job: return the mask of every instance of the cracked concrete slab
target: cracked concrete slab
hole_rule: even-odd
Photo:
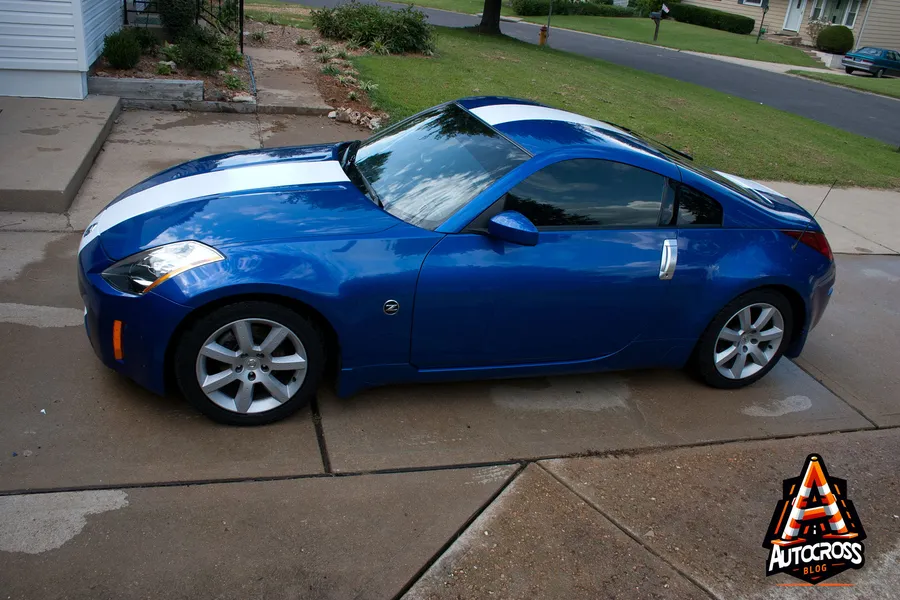
[[[710,388],[677,371],[642,371],[561,377],[424,385],[393,386],[365,391],[348,399],[339,399],[327,388],[320,393],[319,404],[332,465],[337,471],[346,471],[546,457],[555,455],[835,431],[872,427],[870,422],[786,359],[761,381],[743,390],[724,391]]]
[[[480,468],[383,475],[135,489],[126,490],[128,502],[98,503],[95,492],[68,494],[62,499],[19,497],[13,501],[27,506],[13,512],[4,509],[11,501],[0,498],[0,533],[8,526],[7,519],[49,519],[42,508],[50,504],[67,516],[61,523],[43,525],[45,543],[36,554],[0,545],[0,579],[4,597],[47,600],[66,599],[210,598],[244,600],[248,598],[303,599],[389,598],[398,593],[426,562],[494,495],[516,468],[504,467],[500,476],[486,481]],[[123,494],[112,489],[104,494]]]
[[[513,599],[556,598],[568,600],[606,598],[696,598],[705,596],[703,591],[642,547],[536,465],[529,465],[466,530],[406,594],[404,600],[433,600],[467,598],[506,598]]]
[[[891,429],[648,452],[630,456],[547,460],[540,463],[601,511],[672,564],[691,575],[719,598],[771,599],[824,597],[840,599],[856,598],[869,600],[895,598],[900,579],[897,559],[900,554],[900,462],[896,450],[900,441],[900,429]],[[778,586],[799,581],[784,574],[764,577],[768,551],[761,546],[772,515],[782,495],[782,480],[799,476],[806,457],[813,452],[821,456],[831,476],[847,479],[847,497],[854,503],[868,537],[865,541],[866,564],[862,569],[845,571],[829,582],[852,583],[854,587],[818,590]]]
[[[897,358],[900,354],[900,298],[897,293],[900,282],[900,257],[852,256],[838,256],[836,260],[838,271],[834,294],[822,320],[812,332],[802,355],[795,361],[880,426],[900,426],[900,371],[897,367]]]

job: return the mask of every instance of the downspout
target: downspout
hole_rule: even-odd
[[[856,45],[855,50],[860,49],[861,43],[869,14],[870,9],[875,0],[868,0],[867,7],[865,12],[864,19],[859,34],[856,39]]]

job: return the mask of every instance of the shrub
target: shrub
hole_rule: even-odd
[[[174,71],[170,64],[164,61],[162,61],[157,64],[157,68],[156,70],[157,74],[162,75],[171,75]]]
[[[105,36],[104,40],[103,55],[111,66],[118,69],[130,69],[135,67],[139,61],[141,56],[141,47],[136,37],[127,29]]]
[[[852,30],[844,26],[834,25],[823,28],[816,39],[816,46],[820,51],[836,54],[845,54],[853,48],[854,40]]]
[[[353,91],[348,92],[348,99],[351,101],[356,101],[358,100],[358,96],[357,92]]]
[[[250,37],[252,41],[261,43],[266,41],[266,33],[262,30],[258,30],[260,31],[255,31],[251,33]]]
[[[372,4],[363,4],[355,0],[332,9],[312,10],[311,17],[313,26],[326,38],[341,40],[353,40],[362,46],[374,46],[375,42],[380,42],[388,53],[420,52],[428,54],[434,51],[434,31],[432,26],[428,24],[424,13],[410,6],[397,11]]]
[[[242,80],[238,77],[232,74],[228,74],[224,76],[223,81],[226,87],[232,90],[244,90],[244,84]]]
[[[341,75],[341,70],[337,66],[333,65],[326,65],[320,69],[320,73],[327,75]]]
[[[296,45],[301,46],[305,46],[310,44],[310,41],[306,38],[302,36],[300,36],[296,41]]]
[[[145,27],[134,27],[126,30],[132,32],[132,33],[139,44],[143,53],[149,53],[155,50],[160,44],[159,40],[150,30]]]
[[[593,0],[582,2],[575,0],[553,0],[553,14],[562,15],[602,16],[615,17],[634,16],[635,12],[632,8],[613,6],[611,0]],[[512,0],[512,6],[515,13],[521,16],[544,16],[548,14],[550,0]]]
[[[812,40],[815,42],[818,38],[820,32],[826,27],[830,25],[829,21],[821,20],[810,20],[807,24],[807,32]]]
[[[179,40],[179,48],[182,62],[189,68],[206,73],[212,73],[225,68],[227,61],[223,52],[224,43],[221,36],[215,31],[199,26],[193,26],[187,30]]]
[[[196,0],[158,0],[158,10],[163,24],[169,33],[174,38],[179,37],[195,25],[197,17],[197,4]]]
[[[373,82],[369,81],[360,81],[358,87],[362,90],[366,92],[370,92],[376,90],[379,86]]]
[[[670,16],[678,21],[739,34],[750,34],[755,26],[755,20],[749,17],[725,12],[693,5],[677,4],[670,7]]]
[[[162,54],[166,60],[173,61],[177,64],[180,64],[182,61],[182,57],[180,49],[177,44],[171,44],[166,42],[160,50]]]
[[[648,16],[650,12],[657,12],[661,11],[662,4],[665,2],[670,9],[675,4],[680,3],[680,0],[629,0],[628,6],[633,8],[638,15],[639,16],[644,17]]]

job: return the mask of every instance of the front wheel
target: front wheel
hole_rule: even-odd
[[[706,383],[716,388],[733,389],[750,385],[765,376],[777,363],[789,342],[793,321],[791,306],[783,295],[773,290],[756,290],[743,295],[726,305],[713,320],[701,337],[696,350],[695,363],[697,372]]]
[[[174,356],[174,369],[179,388],[190,403],[209,417],[221,423],[237,425],[257,425],[276,421],[288,416],[307,404],[314,396],[324,370],[325,356],[321,335],[313,324],[294,311],[275,303],[250,301],[225,306],[201,318],[187,329],[179,341]]]

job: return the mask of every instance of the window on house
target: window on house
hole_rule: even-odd
[[[850,0],[844,20],[844,25],[852,29],[854,27],[857,16],[860,8],[861,0]]]
[[[824,7],[827,0],[815,0],[813,3],[810,16],[810,20],[821,20],[823,16]]]
[[[550,165],[532,175],[512,189],[506,196],[504,209],[519,211],[540,229],[563,227],[570,228],[592,228],[601,227],[638,228],[657,227],[663,195],[666,189],[664,176],[625,164],[596,159],[573,159]]]
[[[754,6],[761,6],[762,4],[762,0],[742,0],[744,1],[738,3],[740,3],[745,5]]]

